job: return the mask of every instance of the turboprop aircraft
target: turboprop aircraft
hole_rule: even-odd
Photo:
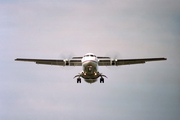
[[[95,83],[100,76],[100,83],[104,83],[104,77],[108,78],[107,77],[98,71],[98,67],[101,66],[118,66],[125,65],[138,64],[142,64],[146,62],[154,61],[167,60],[167,58],[150,58],[132,59],[112,59],[109,57],[104,57],[96,56],[96,55],[92,53],[88,53],[81,57],[73,57],[70,59],[34,59],[18,58],[14,60],[19,61],[35,62],[37,64],[53,65],[66,66],[82,66],[82,72],[81,72],[73,78],[76,78],[77,76],[77,83],[81,83],[81,78],[84,78],[85,81],[89,83]]]

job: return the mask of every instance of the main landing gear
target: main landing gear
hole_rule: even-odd
[[[104,78],[102,76],[100,79],[100,83],[104,83]]]
[[[78,77],[77,78],[77,83],[81,83],[81,77],[80,79],[81,76],[80,75],[76,75],[74,78]]]
[[[104,75],[103,74],[99,74],[97,77],[97,78],[100,77],[100,83],[104,83],[104,77],[108,78]],[[77,75],[73,78],[76,78],[77,76],[77,83],[81,83],[81,76],[82,78],[81,74]],[[92,79],[93,80],[89,79],[84,80],[89,83],[92,83],[96,81],[95,77],[94,80]]]
[[[81,83],[81,78],[77,78],[77,83]]]
[[[107,79],[107,76],[101,74],[100,76],[101,78],[100,79],[100,83],[104,83],[104,78],[102,77],[106,77]]]

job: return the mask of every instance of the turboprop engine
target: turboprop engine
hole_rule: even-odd
[[[116,65],[117,59],[111,59],[111,65],[114,66]]]
[[[65,66],[69,66],[70,65],[70,61],[67,59],[64,60],[65,65],[64,63]]]

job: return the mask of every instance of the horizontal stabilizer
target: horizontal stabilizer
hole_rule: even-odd
[[[110,57],[99,57],[99,56],[96,58],[101,59],[110,59]],[[82,59],[84,57],[72,57],[72,59]]]

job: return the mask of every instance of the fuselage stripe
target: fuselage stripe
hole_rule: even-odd
[[[98,62],[93,60],[88,60],[81,62],[84,64],[86,62],[93,62],[97,64],[98,64]]]

